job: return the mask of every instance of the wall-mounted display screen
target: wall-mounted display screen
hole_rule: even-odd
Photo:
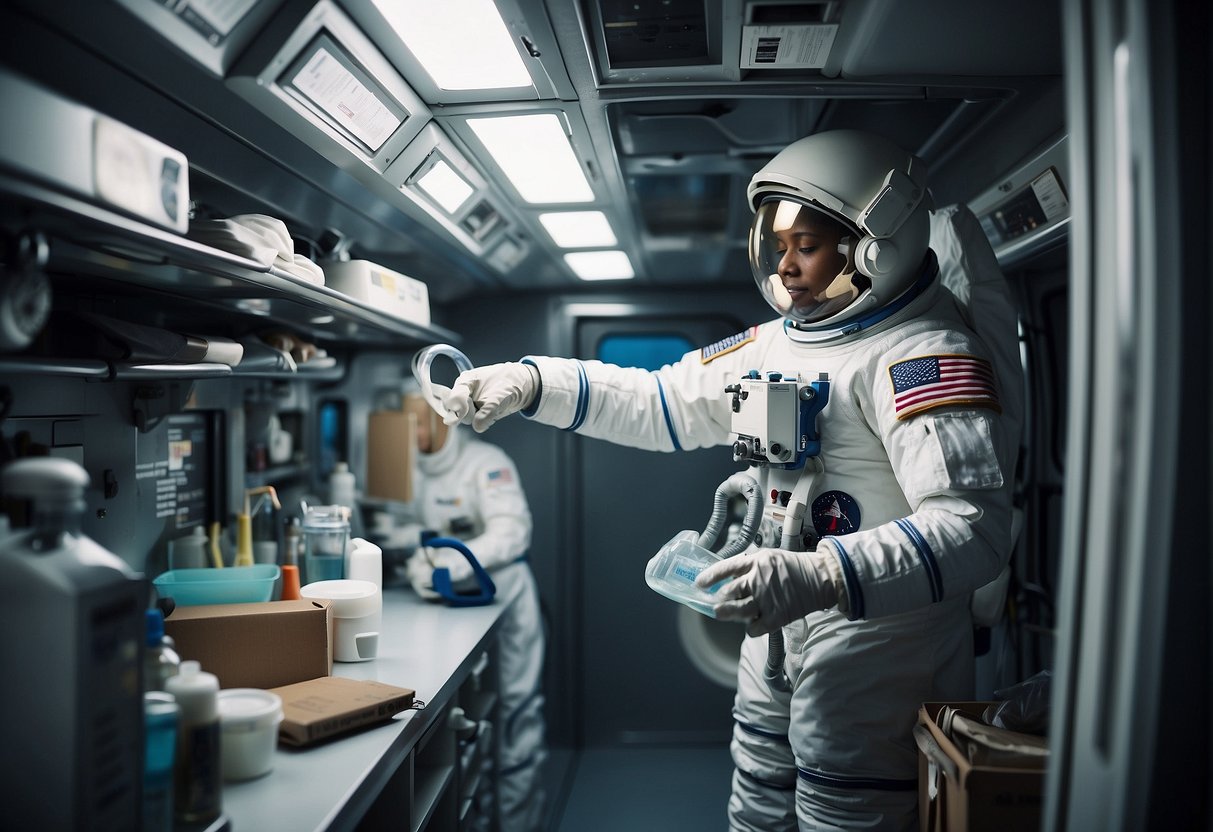
[[[167,532],[188,530],[195,526],[205,526],[217,517],[215,507],[222,504],[220,471],[223,452],[220,425],[223,413],[216,411],[187,411],[166,416],[156,429],[138,435],[135,477],[140,483],[140,494],[149,494],[154,507],[144,502],[143,509],[166,521]]]
[[[1014,195],[981,217],[982,228],[995,246],[1011,241],[1068,216],[1069,206],[1065,190],[1055,169],[1049,168]]]
[[[314,38],[282,76],[279,85],[325,121],[372,154],[378,151],[409,116],[408,111],[390,96],[340,48],[332,37],[322,32]]]

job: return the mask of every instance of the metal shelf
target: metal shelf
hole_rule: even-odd
[[[281,326],[325,344],[408,346],[435,342],[458,343],[459,336],[443,327],[420,325],[391,316],[381,310],[329,288],[304,281],[284,271],[212,247],[8,173],[0,171],[0,208],[6,217],[14,207],[19,209],[13,218],[22,228],[42,230],[52,238],[50,270],[77,287],[97,291],[96,277],[107,281],[109,289],[147,301],[147,290],[155,291],[157,300],[177,299],[191,314],[205,308],[228,325],[238,321],[250,330]],[[159,314],[172,314],[160,307]]]
[[[0,375],[29,375],[71,377],[80,377],[88,379],[106,380],[110,378],[111,370],[108,363],[100,360],[80,360],[53,358],[16,356],[0,359]]]
[[[113,366],[112,379],[121,381],[130,380],[157,379],[169,378],[196,379],[227,377],[232,375],[232,367],[225,364],[200,363],[196,364],[123,364]]]

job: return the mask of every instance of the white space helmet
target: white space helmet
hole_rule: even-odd
[[[838,329],[887,306],[908,290],[919,276],[929,241],[929,201],[926,163],[880,136],[855,130],[835,130],[811,135],[789,145],[753,176],[746,195],[755,214],[749,241],[750,262],[758,287],[770,305],[800,328],[812,331]],[[798,282],[786,253],[809,252],[815,249],[793,245],[808,225],[832,230],[825,239],[839,238],[829,249],[830,277],[808,289],[806,280]]]

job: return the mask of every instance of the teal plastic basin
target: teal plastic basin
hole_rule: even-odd
[[[266,602],[271,599],[274,584],[280,573],[280,566],[273,564],[258,564],[250,566],[219,568],[189,568],[166,571],[152,581],[161,597],[172,597],[177,604],[184,606],[218,604]]]

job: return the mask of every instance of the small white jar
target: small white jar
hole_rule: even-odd
[[[219,691],[218,706],[220,722],[221,767],[224,781],[240,781],[259,777],[272,771],[278,736],[278,728],[284,716],[280,696],[269,691],[251,688],[233,688]]]

